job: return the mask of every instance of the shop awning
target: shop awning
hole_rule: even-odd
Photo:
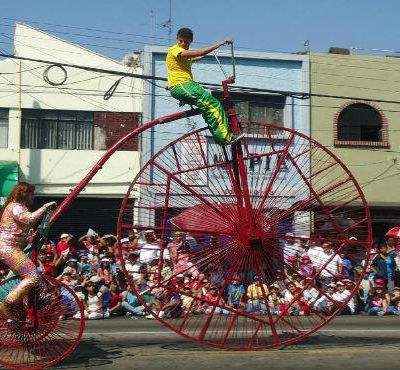
[[[18,176],[19,170],[18,163],[14,161],[0,161],[0,206],[4,204],[6,198],[11,189],[18,181]]]

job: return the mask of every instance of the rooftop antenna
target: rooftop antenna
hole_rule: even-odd
[[[309,54],[310,52],[310,41],[308,40],[307,39],[304,43],[305,52]]]

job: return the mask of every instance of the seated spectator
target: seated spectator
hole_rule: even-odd
[[[188,311],[195,313],[197,306],[196,302],[193,296],[192,289],[188,286],[184,286],[182,289],[183,293],[181,295],[182,304],[182,308],[183,308],[185,313],[190,312]]]
[[[147,266],[148,282],[152,285],[159,283],[157,282],[168,280],[173,274],[172,268],[168,262],[164,260],[161,266],[160,265],[160,259],[156,258]],[[161,267],[161,276],[159,275],[160,269]]]
[[[240,278],[237,276],[233,276],[231,283],[228,287],[228,292],[227,290],[228,297],[227,302],[228,306],[233,308],[238,309],[242,308],[246,291],[244,286],[240,282]]]
[[[399,315],[400,312],[391,305],[390,304],[390,297],[386,290],[384,285],[380,284],[371,290],[370,300],[368,312],[371,315],[377,316],[392,315]]]
[[[128,251],[128,253],[134,252],[138,250],[138,237],[136,232],[137,231],[133,229],[128,232],[127,238],[123,239],[121,239],[121,244],[123,249]]]
[[[141,264],[139,262],[139,255],[135,253],[130,253],[126,262],[125,265],[126,272],[131,276],[133,281],[135,282],[139,280],[141,276],[140,273],[140,268]]]
[[[342,251],[339,255],[340,258],[338,266],[338,273],[341,275],[353,276],[354,274],[354,266],[352,260],[343,252]]]
[[[80,271],[80,270],[77,263],[78,262],[76,258],[71,257],[67,259],[67,264],[63,271],[64,273],[68,272],[72,274],[70,275],[75,275],[81,272]]]
[[[168,243],[167,247],[169,251],[170,258],[174,267],[177,262],[178,262],[178,251],[185,241],[185,234],[184,232],[176,231],[174,234],[173,239],[172,241]]]
[[[248,286],[246,294],[248,299],[247,302],[247,309],[246,307],[247,312],[257,312],[266,313],[266,307],[265,302],[267,301],[267,297],[269,293],[268,287],[260,281],[259,276],[254,276],[252,284]]]
[[[348,299],[351,294],[350,290],[348,290],[345,284],[341,281],[340,281],[336,283],[336,287],[337,291],[332,295],[332,298],[338,303],[337,307],[338,305],[343,303]],[[340,314],[343,315],[351,315],[355,313],[355,302],[354,298],[350,298],[345,307],[341,312]]]
[[[82,272],[86,271],[87,272],[91,271],[91,267],[89,263],[88,253],[86,252],[82,252],[79,254],[81,270]]]
[[[394,310],[395,313],[396,311],[400,313],[400,287],[394,287],[394,288],[391,294],[390,295],[390,306],[392,306]]]
[[[286,262],[285,268],[284,269],[285,277],[289,280],[293,280],[293,275],[298,273],[299,269],[297,256],[292,255],[292,256],[287,257]]]
[[[71,242],[71,241],[73,237],[71,234],[66,233],[62,233],[56,247],[56,252],[59,257],[62,253],[63,255],[67,256],[71,253],[72,255],[75,251],[75,250]]]
[[[164,287],[160,286],[151,290],[151,295],[149,295],[149,299],[150,307],[154,310],[152,311],[158,312],[162,310],[162,307],[165,301],[165,291]],[[151,314],[148,316],[152,316]]]
[[[137,318],[144,315],[144,306],[140,305],[136,305],[137,303],[135,299],[135,307],[130,305],[125,299],[124,295],[120,291],[118,284],[113,281],[110,285],[110,292],[108,305],[109,309],[109,314],[112,316],[118,316],[126,314],[133,318]]]
[[[199,273],[197,269],[190,260],[191,255],[190,254],[190,246],[188,242],[185,242],[179,250],[178,252],[177,261],[174,266],[173,270],[173,274],[182,274],[187,272],[189,273],[194,277],[196,277]]]
[[[193,276],[189,273],[188,273],[183,274],[189,278],[189,283],[187,284],[191,289],[193,296],[200,298],[205,295],[206,291],[203,291],[204,286],[209,283],[204,273],[200,272],[196,277],[191,277]]]
[[[373,278],[371,275],[372,270],[369,266],[366,270],[365,274],[363,274],[360,285],[359,286],[359,294],[361,302],[362,308],[363,309],[365,310],[367,306],[369,294],[372,286],[373,284]]]
[[[305,315],[309,314],[311,310],[306,301],[304,297],[303,293],[301,293],[301,288],[297,287],[294,282],[288,282],[286,288],[286,289],[283,293],[284,303],[279,309],[283,315]]]
[[[300,257],[299,270],[300,274],[305,278],[312,278],[315,274],[315,269],[313,265],[309,256],[308,255],[304,255]]]
[[[298,283],[296,283],[296,286],[301,287],[299,288],[303,290],[303,296],[307,305],[310,307],[314,307],[314,306],[320,295],[318,290],[309,283],[312,282],[312,278],[308,278],[303,280],[302,280]],[[305,285],[306,286],[308,287],[304,289]]]
[[[280,293],[280,289],[279,285],[273,283],[270,287],[270,292],[268,296],[268,305],[270,312],[274,315],[280,313],[279,309],[284,303],[284,301]]]
[[[74,291],[79,300],[82,304],[82,306],[84,306],[84,302],[86,298],[85,293],[85,287],[82,285],[76,285],[74,289]]]
[[[329,283],[327,287],[327,291],[318,298],[314,305],[315,309],[319,311],[324,313],[329,314],[333,313],[334,309],[334,302],[332,297],[336,292],[336,284],[334,283]],[[331,299],[328,298],[330,297]]]
[[[208,267],[209,269],[209,278],[211,285],[218,287],[221,287],[225,281],[224,276],[224,271],[223,266],[219,263],[210,262]]]
[[[340,259],[339,255],[335,255],[331,243],[322,243],[322,250],[315,252],[312,256],[310,255],[313,264],[317,271],[317,273],[320,272],[318,279],[318,283],[323,290],[325,290],[327,285],[332,282],[336,278],[339,273],[339,263]]]
[[[139,254],[139,259],[140,263],[150,264],[153,260],[159,258],[160,254],[160,245],[156,235],[153,230],[149,230],[145,231],[145,243],[141,246]]]
[[[109,253],[113,254],[115,251],[115,246],[117,242],[117,238],[115,235],[111,234],[106,234],[108,235],[103,235],[100,239],[100,241],[102,245],[102,249],[105,254]]]
[[[76,284],[76,281],[72,279],[71,274],[71,272],[63,272],[57,279],[61,281],[61,283],[62,283],[68,286],[73,289]]]
[[[393,254],[388,252],[388,249],[386,245],[381,245],[379,248],[379,254],[375,256],[371,264],[371,267],[375,273],[377,278],[383,279],[385,283],[385,287],[390,291],[394,288],[394,274],[396,266]]]
[[[100,319],[104,318],[103,303],[103,298],[101,293],[97,289],[95,283],[90,281],[86,284],[87,294],[86,298],[84,302],[85,314],[85,318],[91,320]]]
[[[89,252],[89,257],[90,271],[95,274],[97,274],[97,271],[100,267],[100,257],[99,259],[98,255],[91,255]]]
[[[110,264],[110,259],[105,257],[103,257],[100,262],[100,266],[97,271],[97,276],[104,280],[105,284],[108,285],[113,281],[114,275],[111,269]]]
[[[158,317],[162,319],[177,318],[181,316],[184,311],[182,307],[181,295],[177,289],[172,286],[170,286],[162,292],[158,299],[158,309],[155,310],[158,311]],[[155,318],[151,313],[145,317],[148,319],[153,319]]]
[[[219,294],[219,291],[217,287],[210,287],[210,288],[207,293],[204,297],[205,303],[203,306],[204,310],[205,308],[205,313],[209,313],[213,311],[214,309],[214,313],[221,314],[229,314],[229,311],[219,306],[225,306],[225,302],[223,298],[222,297],[218,298]],[[214,305],[216,305],[215,309]]]
[[[99,254],[99,252],[103,244],[98,235],[95,231],[89,228],[87,234],[81,237],[80,237],[78,241],[92,254]]]
[[[281,292],[286,289],[286,281],[285,283],[286,277],[283,271],[279,269],[277,269],[275,275],[275,281],[272,283],[279,286],[280,292]]]
[[[47,253],[43,251],[41,251],[38,256],[39,271],[40,270],[46,275],[55,277],[57,268],[63,261],[63,257],[62,255],[58,256],[52,253]]]
[[[128,287],[128,290],[122,293],[122,304],[127,312],[127,315],[132,317],[133,318],[144,316],[146,312],[144,307],[140,302],[137,296],[136,296],[132,287]],[[135,289],[139,292],[141,291],[140,285],[136,284],[135,285]]]
[[[305,235],[299,235],[298,238],[299,238],[298,240],[299,252],[298,256],[303,256],[301,255],[307,254],[308,247],[307,243],[309,238],[309,236]]]

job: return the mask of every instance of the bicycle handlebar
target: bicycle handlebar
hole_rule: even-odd
[[[231,53],[232,65],[232,69],[233,73],[231,77],[232,77],[233,81],[234,80],[236,79],[236,75],[235,60],[234,54],[233,41],[231,44]]]
[[[236,76],[235,60],[234,53],[233,42],[230,44],[231,48],[231,52],[232,70],[232,75],[230,76],[227,74],[218,57],[215,51],[213,52],[214,56],[216,59],[218,64],[222,71],[224,75],[227,80],[235,80]]]

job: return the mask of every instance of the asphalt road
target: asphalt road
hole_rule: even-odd
[[[246,352],[237,352],[217,350],[191,342],[172,332],[156,321],[132,320],[125,318],[117,318],[88,322],[83,339],[73,354],[56,368],[60,369],[115,369],[144,370],[167,369],[177,370],[200,369],[210,370],[219,369],[238,369],[255,370],[260,369],[283,370],[328,370],[333,369],[348,370],[386,370],[399,368],[400,354],[400,317],[370,317],[362,315],[351,317],[337,317],[333,322],[302,342],[280,349]]]

